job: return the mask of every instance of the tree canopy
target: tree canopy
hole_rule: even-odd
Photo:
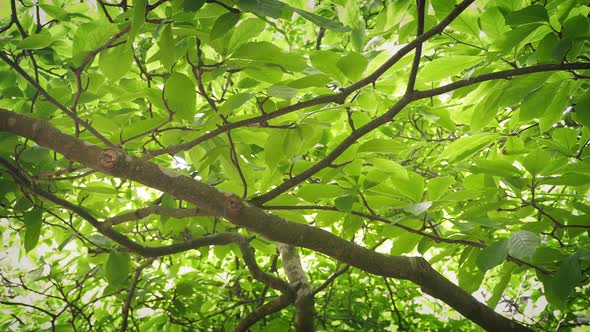
[[[20,331],[235,331],[488,330],[492,331],[565,330],[590,323],[590,48],[590,7],[582,0],[395,0],[119,0],[11,0],[0,3],[0,228],[3,238],[0,256],[0,329]]]

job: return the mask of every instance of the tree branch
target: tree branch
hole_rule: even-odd
[[[287,294],[283,294],[275,299],[257,308],[239,321],[239,323],[234,327],[233,332],[244,332],[246,331],[257,322],[269,315],[279,311],[291,304],[293,300],[293,298]]]
[[[575,70],[585,70],[590,69],[590,63],[578,62],[573,63],[551,64],[544,64],[501,71],[485,74],[461,80],[432,89],[421,91],[415,91],[412,95],[414,100],[422,99],[450,92],[460,88],[487,81],[501,79],[507,79],[512,77],[535,73],[552,71]]]
[[[308,281],[302,266],[300,257],[295,247],[287,244],[279,243],[278,246],[283,262],[283,267],[290,282],[298,286],[297,287],[295,302],[296,311],[295,320],[295,331],[299,332],[314,331],[314,298]]]
[[[414,89],[415,84],[420,62],[422,51],[423,42],[420,42],[416,47],[413,61],[409,77],[407,86],[406,93],[411,93]],[[425,0],[416,0],[418,16],[417,29],[417,37],[419,37],[423,34],[424,30],[425,18]]]
[[[127,296],[124,304],[122,308],[122,321],[120,331],[125,332],[127,328],[128,320],[128,316],[131,303],[142,271],[147,267],[152,264],[155,258],[150,258],[143,263],[136,269],[130,288],[129,292]]]
[[[210,214],[204,213],[198,208],[185,209],[177,208],[173,208],[162,206],[151,206],[139,209],[134,211],[128,212],[112,217],[108,218],[103,221],[103,227],[107,227],[117,225],[129,221],[136,220],[140,220],[152,214],[172,217],[181,219],[184,218],[198,216],[211,216]]]
[[[528,331],[527,328],[500,315],[445,278],[430,266],[427,261],[420,257],[392,256],[378,253],[341,238],[325,230],[307,225],[287,221],[280,217],[271,215],[231,194],[225,193],[189,177],[117,150],[109,149],[103,150],[94,145],[59,131],[47,122],[5,110],[0,110],[0,131],[4,131],[28,138],[40,145],[48,147],[63,155],[68,159],[113,176],[136,181],[192,203],[206,211],[222,216],[230,222],[262,235],[270,240],[307,248],[322,253],[372,274],[409,280],[421,286],[422,290],[448,304],[473,322],[489,330],[513,331]],[[37,194],[54,202],[59,202],[86,219],[93,219],[93,226],[117,242],[125,242],[127,247],[148,257],[164,255],[194,248],[200,246],[235,242],[241,235],[230,233],[210,235],[182,243],[159,248],[144,247],[128,239],[110,228],[101,228],[100,223],[83,209],[38,189]]]

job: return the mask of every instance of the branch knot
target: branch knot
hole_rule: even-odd
[[[233,196],[226,196],[225,203],[225,215],[229,217],[237,217],[240,213],[241,210],[243,206],[243,204],[240,199],[237,198],[232,195]]]
[[[119,154],[116,150],[110,149],[106,149],[101,152],[98,161],[101,166],[108,170],[110,170],[114,168],[118,162],[119,160]]]

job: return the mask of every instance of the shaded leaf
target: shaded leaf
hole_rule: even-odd
[[[107,261],[105,267],[105,275],[110,285],[115,286],[120,286],[127,280],[130,270],[130,257],[129,253],[125,252],[119,252],[115,251],[110,253]]]
[[[540,244],[540,238],[538,234],[528,231],[517,231],[519,232],[512,233],[508,242],[508,251],[510,255],[516,258],[521,259],[528,258],[532,258],[533,254]]]
[[[32,210],[24,213],[23,217],[23,221],[25,226],[24,247],[26,252],[28,252],[36,247],[40,236],[41,227],[42,223],[42,211],[34,207]]]
[[[175,72],[170,75],[165,84],[164,89],[164,97],[171,111],[173,112],[182,119],[191,121],[194,120],[194,116],[196,104],[196,96],[195,85],[189,77],[183,74]]]
[[[217,19],[214,23],[210,33],[210,40],[214,40],[223,36],[232,28],[239,22],[241,15],[238,13],[229,12],[224,14],[217,18]]]
[[[306,11],[298,8],[291,7],[293,11],[297,13],[307,20],[323,28],[337,32],[345,32],[350,31],[350,28],[343,25],[339,22],[333,21],[323,17]]]
[[[510,13],[506,16],[506,23],[513,26],[520,25],[536,23],[549,22],[549,17],[547,11],[544,6],[538,5],[533,5],[514,12]]]
[[[482,249],[477,259],[477,265],[480,270],[484,272],[490,269],[503,263],[507,257],[508,253],[508,239],[502,239]]]

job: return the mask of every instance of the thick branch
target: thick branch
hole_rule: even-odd
[[[295,303],[296,310],[295,325],[295,331],[305,332],[306,331],[314,331],[314,298],[308,281],[302,266],[300,257],[295,247],[287,244],[280,243],[278,246],[282,259],[284,268],[288,278],[291,283],[297,285],[297,289]]]
[[[489,330],[508,331],[528,331],[527,328],[500,315],[445,278],[435,270],[422,257],[391,256],[378,253],[341,238],[327,231],[307,225],[290,222],[280,217],[271,215],[231,194],[224,193],[192,178],[161,167],[147,161],[111,149],[103,150],[94,145],[59,131],[47,122],[5,110],[0,110],[0,131],[7,131],[31,139],[40,145],[48,147],[63,155],[68,159],[110,175],[138,182],[192,203],[199,207],[216,215],[222,215],[233,224],[247,228],[274,241],[307,248],[324,254],[375,275],[409,280],[421,286],[424,291],[448,304],[472,321]],[[117,240],[130,241],[131,249],[144,252],[149,256],[168,254],[172,251],[179,252],[175,246],[186,246],[195,241],[209,242],[208,245],[215,244],[234,242],[238,234],[224,234],[225,238],[219,240],[219,234],[213,235],[170,246],[165,253],[141,246],[109,228],[101,230]],[[71,204],[68,208],[80,208]],[[82,208],[82,213],[88,214]],[[100,223],[95,223],[100,229]]]

